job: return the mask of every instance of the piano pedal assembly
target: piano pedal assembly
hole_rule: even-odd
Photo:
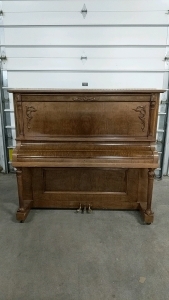
[[[79,212],[83,214],[85,212],[89,214],[93,212],[92,208],[91,210],[91,205],[90,204],[84,205],[83,206],[80,202],[79,207],[76,211],[76,213],[80,213]]]

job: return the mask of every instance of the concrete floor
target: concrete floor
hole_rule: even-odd
[[[18,201],[15,175],[11,174],[7,175],[0,174],[0,300],[56,300],[157,300],[169,300],[169,178],[165,178],[161,181],[155,181],[153,207],[155,214],[155,221],[151,226],[143,225],[139,213],[131,211],[96,211],[92,214],[76,214],[71,210],[32,210],[24,224],[19,223],[14,219]]]

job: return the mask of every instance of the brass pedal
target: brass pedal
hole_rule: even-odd
[[[82,213],[82,209],[83,210],[80,202],[79,208],[76,210],[76,213],[80,213],[78,212]]]
[[[82,212],[83,214],[86,210],[87,212],[86,206],[85,206],[83,207],[82,208]]]
[[[76,210],[76,213],[82,213],[83,215],[84,212],[88,213],[92,213],[93,212],[91,208],[90,204],[87,206],[82,206],[80,202],[79,208]]]
[[[90,203],[87,209],[86,208],[87,213],[92,213],[93,211],[91,208]]]

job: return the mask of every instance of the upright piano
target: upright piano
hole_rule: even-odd
[[[13,93],[16,127],[16,147],[13,152],[12,164],[16,171],[19,200],[19,207],[15,217],[22,223],[26,218],[31,208],[58,208],[73,209],[81,212],[99,209],[140,210],[144,222],[148,224],[153,222],[154,215],[152,211],[152,195],[154,175],[154,171],[158,166],[158,155],[155,144],[159,97],[164,90],[149,89],[145,90],[89,90],[25,89],[8,89]]]

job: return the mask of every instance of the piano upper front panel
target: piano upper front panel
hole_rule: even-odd
[[[62,137],[66,138],[70,137],[75,138],[85,138],[89,137],[105,139],[108,138],[133,138],[137,140],[146,140],[154,138],[155,134],[155,125],[153,121],[154,115],[151,111],[151,99],[150,95],[115,95],[111,96],[103,95],[103,97],[98,95],[94,96],[88,95],[73,95],[69,96],[59,95],[33,95],[22,95],[21,100],[16,107],[23,120],[21,128],[18,127],[18,136],[21,136],[25,139],[40,139],[57,138]],[[158,101],[155,101],[153,109],[157,110]]]

